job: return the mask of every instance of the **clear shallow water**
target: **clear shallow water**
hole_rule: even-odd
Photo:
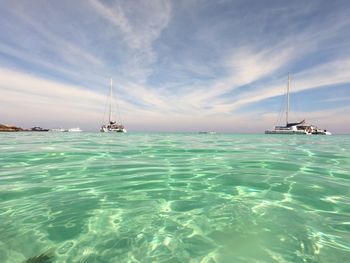
[[[0,133],[0,262],[23,262],[27,259],[48,252],[52,257],[51,262],[346,262],[350,256],[350,136],[298,136],[252,135],[155,134],[45,133]]]

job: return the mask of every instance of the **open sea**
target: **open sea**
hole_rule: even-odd
[[[208,134],[182,133],[132,133],[124,134],[84,133],[23,132],[19,133],[0,133],[0,263],[95,262],[196,262],[210,263],[271,262],[349,262],[350,256],[350,135],[318,136]]]

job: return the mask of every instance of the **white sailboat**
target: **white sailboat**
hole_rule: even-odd
[[[103,124],[100,129],[101,132],[118,132],[125,133],[127,132],[126,128],[121,124],[123,123],[118,124],[117,122],[112,119],[112,109],[113,91],[113,82],[111,77],[110,89],[109,100],[109,115],[108,124]]]
[[[289,123],[290,100],[289,91],[290,93],[290,76],[288,72],[287,98],[286,120],[286,125],[284,126],[275,126],[274,129],[265,131],[265,134],[292,134],[309,135],[313,134],[322,135],[330,135],[332,134],[328,131],[324,129],[320,129],[312,125],[307,124],[304,120],[294,123]]]

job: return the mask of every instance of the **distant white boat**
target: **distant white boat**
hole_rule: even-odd
[[[113,90],[113,83],[111,78],[110,92],[109,97],[109,115],[108,122],[107,124],[103,124],[100,129],[101,132],[115,132],[126,133],[127,131],[125,127],[124,127],[120,121],[119,125],[116,121],[112,120],[112,110]]]
[[[289,134],[310,135],[330,135],[332,134],[328,131],[324,129],[320,129],[312,125],[306,123],[305,120],[299,121],[301,122],[291,123],[289,121],[290,101],[289,97],[290,85],[290,76],[288,73],[287,99],[286,120],[286,125],[284,126],[275,126],[274,129],[265,131],[265,134]]]
[[[82,132],[82,130],[78,127],[74,128],[72,128],[68,129],[68,132]]]
[[[68,130],[61,128],[54,128],[49,130],[52,132],[65,132]]]

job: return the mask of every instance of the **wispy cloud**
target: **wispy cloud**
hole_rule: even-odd
[[[265,46],[258,43],[249,43],[226,52],[226,57],[220,67],[224,68],[227,74],[192,90],[185,98],[192,107],[196,105],[198,110],[205,108],[209,108],[211,112],[222,113],[234,113],[234,110],[251,103],[255,103],[273,97],[281,95],[285,93],[285,80],[288,71],[298,71],[292,76],[296,79],[293,82],[293,92],[330,86],[342,83],[349,83],[349,79],[346,73],[348,69],[348,59],[350,55],[340,58],[336,56],[332,60],[320,61],[311,64],[307,61],[308,68],[300,67],[295,69],[299,63],[304,63],[305,59],[315,59],[311,57],[320,46],[329,46],[329,41],[346,32],[346,26],[350,24],[341,13],[339,20],[320,26],[315,25],[307,26],[298,31],[292,32],[278,39],[276,43]],[[332,43],[333,49],[337,43]],[[349,39],[347,39],[348,46],[350,44]]]
[[[171,15],[171,1],[142,1],[124,2],[123,6],[119,1],[108,5],[96,0],[90,0],[89,3],[95,8],[101,16],[109,21],[121,32],[121,36],[126,45],[126,49],[129,54],[128,61],[125,66],[126,66],[128,76],[136,78],[143,81],[152,73],[151,65],[157,60],[157,55],[153,48],[154,43],[159,37],[162,32],[168,25]]]
[[[71,125],[78,125],[89,130],[97,130],[103,121],[103,113],[105,110],[106,103],[107,83],[105,92],[100,92],[90,91],[88,87],[71,85],[41,78],[33,75],[12,70],[0,68],[0,111],[2,114],[2,118],[1,122],[11,123],[19,121],[25,125],[30,126],[40,123],[53,127]],[[156,94],[148,91],[143,87],[137,84],[124,83],[124,85],[119,85],[114,89],[118,92],[123,92],[128,91],[128,96],[132,96],[138,103],[137,105],[118,98],[119,107],[123,115],[123,119],[132,126],[137,126],[140,121],[140,117],[152,120],[149,124],[155,124],[157,120],[168,115],[171,106],[164,100]],[[140,107],[139,104],[146,105]]]
[[[344,83],[350,83],[350,77],[348,73],[350,69],[350,58],[344,60],[334,61],[320,65],[311,69],[292,76],[293,79],[291,93],[304,91],[310,89],[316,89]],[[231,111],[244,105],[261,101],[273,97],[279,96],[285,94],[286,90],[285,88],[286,84],[286,76],[284,81],[279,80],[279,84],[275,83],[271,83],[265,87],[260,86],[258,90],[251,91],[235,98],[235,102],[228,104],[228,107]]]
[[[59,126],[68,122],[76,125],[82,123],[86,125],[88,120],[96,121],[101,115],[103,104],[104,106],[105,97],[81,87],[59,83],[34,76],[6,69],[0,69],[0,90],[1,94],[0,101],[2,117],[7,122],[16,122],[18,118],[27,125],[33,125],[39,122],[47,123],[51,121],[51,126],[55,125]]]

